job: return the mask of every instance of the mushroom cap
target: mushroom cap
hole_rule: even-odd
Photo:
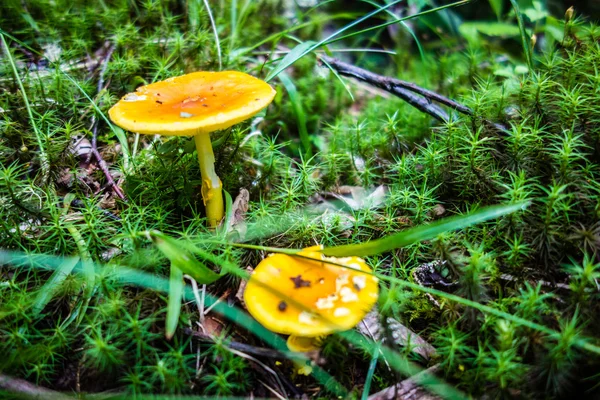
[[[316,259],[316,261],[283,254],[276,254],[268,256],[256,267],[246,286],[244,300],[248,310],[255,319],[268,329],[277,333],[308,337],[314,337],[350,329],[360,322],[376,303],[378,296],[378,278],[359,271],[372,272],[364,260],[358,257],[347,257],[343,258],[325,257],[316,247],[301,250],[300,255]],[[322,262],[329,261],[349,267],[345,268]]]
[[[270,104],[276,92],[270,85],[250,75],[238,71],[206,72],[202,71],[171,78],[137,88],[135,92],[127,94],[109,110],[109,116],[114,123],[127,130],[143,134],[180,135],[194,135],[224,129],[243,121],[257,113]]]

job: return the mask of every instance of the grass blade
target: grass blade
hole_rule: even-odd
[[[313,41],[305,41],[307,42],[300,43],[281,59],[279,63],[269,74],[265,79],[267,82],[271,80],[286,68],[300,58],[309,52],[312,51],[312,47],[317,43]],[[283,64],[286,67],[280,68]]]
[[[265,81],[269,82],[271,80],[288,67],[294,63],[299,59],[322,45],[327,43],[340,34],[361,23],[382,11],[392,6],[401,2],[403,0],[397,0],[371,12],[347,25],[325,38],[308,46],[303,47],[303,51],[297,51],[292,58],[287,56],[270,72]]]
[[[370,388],[371,388],[371,384],[377,364],[381,348],[380,343],[377,343],[371,359],[367,374],[363,388],[362,397],[361,395],[361,400],[368,400]]]
[[[516,0],[510,0],[514,10],[517,20],[519,28],[521,41],[524,53],[528,67],[530,72],[533,71],[533,62],[531,53],[530,48],[529,39],[529,35],[527,34],[522,15],[518,4]]]
[[[383,28],[388,26],[425,15],[433,13],[449,8],[460,6],[468,3],[473,0],[461,0],[456,2],[446,5],[438,7],[401,18],[391,20],[382,24],[371,27],[346,35],[338,37],[331,37],[331,39],[328,38],[323,44],[327,45],[332,43],[359,35]],[[380,9],[383,10],[393,4],[387,6]]]
[[[222,68],[222,63],[221,48],[218,34],[218,30],[214,19],[212,13],[208,0],[203,0],[206,9],[208,14],[212,29],[214,34],[219,66],[219,70],[223,69]]]
[[[51,300],[57,290],[63,282],[80,260],[80,257],[75,257],[66,259],[59,265],[47,282],[43,285],[35,299],[33,305],[34,314],[39,314]]]
[[[171,262],[171,266],[177,266],[182,272],[191,276],[200,284],[208,284],[213,282],[220,278],[221,276],[196,259],[193,255],[183,249],[178,241],[158,231],[152,231],[147,234],[157,247]]]
[[[414,31],[404,21],[400,21],[400,23],[406,31],[410,34],[414,41],[418,49],[421,58],[424,63],[426,61],[424,51],[420,42]],[[366,3],[371,5],[375,7],[380,7],[376,2],[369,0],[362,0]],[[386,10],[386,13],[395,19],[400,18],[394,14],[391,10]]]
[[[176,265],[176,264],[172,262],[170,270],[169,287],[167,313],[165,327],[165,335],[167,339],[172,339],[178,324],[182,301],[182,297],[184,288],[183,273]]]
[[[0,32],[0,38],[2,42],[6,56],[8,59],[16,81],[19,87],[28,115],[30,123],[35,133],[37,144],[38,143],[40,164],[43,180],[44,183],[49,176],[50,170],[49,160],[44,148],[44,144],[42,140],[42,135],[35,121],[32,109],[22,82],[19,76],[14,59],[5,38],[4,34]]]
[[[410,245],[414,243],[433,238],[441,233],[453,230],[457,230],[508,214],[522,209],[528,205],[528,203],[518,203],[514,204],[488,207],[467,215],[456,216],[448,218],[429,224],[406,230],[396,234],[380,239],[369,241],[359,244],[346,245],[331,247],[323,249],[323,253],[328,256],[365,256],[374,255]]]
[[[311,143],[306,124],[306,115],[303,108],[301,96],[297,91],[296,86],[286,73],[281,72],[278,77],[288,93],[297,120],[300,139],[304,150],[304,154],[305,158],[310,158],[312,155]],[[309,42],[306,42],[295,48],[297,48]],[[288,57],[291,53],[285,56]]]

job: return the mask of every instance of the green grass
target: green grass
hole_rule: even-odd
[[[100,2],[48,1],[22,2],[9,0],[0,5],[3,55],[0,59],[0,266],[0,373],[64,393],[215,396],[294,396],[363,398],[438,363],[438,376],[422,376],[422,384],[443,397],[561,398],[598,396],[599,357],[600,201],[600,28],[578,16],[562,21],[523,1],[504,14],[492,1],[490,19],[519,29],[519,36],[505,37],[495,31],[460,33],[451,27],[475,5],[461,3],[402,15],[393,3],[357,2],[351,6],[334,0],[308,9],[273,0]],[[353,330],[327,337],[310,377],[296,375],[297,364],[312,361],[286,351],[284,338],[266,330],[247,314],[235,295],[248,270],[272,251],[289,252],[323,243],[326,255],[364,255],[380,281],[379,314],[401,321],[437,348],[434,358],[427,361],[410,350],[374,342]],[[193,71],[239,69],[270,81],[278,92],[271,106],[260,117],[212,136],[218,173],[232,198],[244,187],[250,196],[245,223],[211,232],[206,228],[193,142],[186,138],[156,138],[124,132],[110,124],[105,113],[121,96],[140,85]],[[441,125],[398,99],[335,74],[315,60],[322,50],[376,72],[415,83],[468,105],[475,112]],[[92,141],[92,121],[98,121],[98,148],[128,201],[116,199],[97,163],[78,156],[73,147],[82,137]],[[418,266],[434,260],[444,260],[447,286],[422,286],[414,280]],[[92,61],[107,42],[115,48],[104,73],[105,89],[96,91],[101,67]],[[231,341],[286,353],[278,359],[243,353],[227,345]],[[185,332],[203,319],[214,340],[200,342]],[[386,49],[385,53],[336,49]],[[196,289],[180,273],[196,278]],[[228,220],[235,218],[228,198]],[[501,132],[486,121],[505,125]],[[215,306],[203,316],[199,309]]]

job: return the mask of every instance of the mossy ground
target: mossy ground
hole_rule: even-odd
[[[298,93],[294,101],[279,80],[272,81],[279,94],[262,118],[214,135],[217,169],[229,194],[248,189],[250,196],[245,226],[235,237],[255,244],[287,248],[364,242],[457,213],[465,214],[491,204],[530,201],[527,210],[367,259],[378,274],[413,281],[415,268],[431,260],[446,260],[445,278],[455,294],[559,331],[556,337],[439,298],[439,307],[421,292],[382,283],[380,315],[395,318],[424,336],[438,351],[428,362],[405,350],[406,355],[424,366],[440,363],[440,377],[468,394],[498,398],[548,398],[598,395],[600,356],[577,348],[578,340],[598,344],[600,258],[600,28],[578,19],[558,23],[563,38],[540,44],[534,49],[533,70],[524,66],[518,39],[488,39],[467,45],[461,37],[439,30],[437,40],[422,25],[424,56],[403,44],[403,33],[381,30],[378,35],[349,37],[342,47],[394,48],[396,55],[356,52],[349,60],[381,74],[399,77],[439,92],[472,108],[475,114],[442,125],[390,95],[347,80],[354,102],[342,83],[310,54],[286,70]],[[239,69],[264,78],[280,56],[299,41],[312,40],[364,15],[364,5],[347,11],[334,2],[329,8],[301,9],[279,1],[211,2],[220,43],[217,47],[204,2],[127,2],[37,1],[26,4],[10,0],[0,5],[0,22],[11,56],[4,52],[0,65],[0,242],[2,249],[57,256],[75,256],[98,264],[123,265],[168,277],[169,261],[139,233],[156,230],[192,241],[241,268],[258,264],[265,253],[202,243],[210,234],[204,225],[198,168],[192,142],[184,138],[164,139],[121,133],[121,143],[92,104],[104,113],[119,97],[144,83],[199,70],[226,69]],[[120,284],[118,275],[98,276],[91,290],[84,275],[65,275],[40,309],[40,292],[53,273],[37,269],[14,268],[6,258],[0,270],[0,372],[55,390],[86,393],[113,392],[272,397],[267,388],[281,383],[288,395],[331,396],[330,388],[311,377],[296,376],[292,362],[247,358],[231,352],[218,334],[214,344],[196,342],[184,329],[197,327],[197,303],[184,303],[179,328],[171,340],[164,339],[166,296],[154,290]],[[334,335],[324,343],[319,364],[354,396],[361,396],[371,356]],[[98,124],[98,149],[128,201],[118,200],[88,150],[77,147],[83,137],[91,141],[94,123]],[[214,333],[227,333],[237,341],[262,347],[261,339],[214,314]],[[207,292],[234,305],[239,279],[226,277],[208,286]],[[391,385],[402,378],[380,359],[372,379],[370,393]],[[344,192],[350,187],[367,189],[343,207],[328,194]],[[369,206],[364,197],[382,184],[386,194]],[[313,155],[308,157],[299,132],[307,131]],[[115,48],[102,73],[102,61],[110,48]],[[496,130],[487,120],[505,125],[506,131]],[[101,75],[106,86],[96,90]],[[19,73],[15,80],[10,58]]]

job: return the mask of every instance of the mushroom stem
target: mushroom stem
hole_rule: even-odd
[[[318,337],[306,337],[294,335],[290,335],[287,340],[287,345],[289,350],[295,352],[306,352],[311,351],[318,350],[322,341],[326,335]]]
[[[198,157],[202,180],[202,185],[201,192],[206,211],[209,228],[216,228],[224,216],[224,210],[222,190],[222,183],[215,171],[214,164],[215,160],[209,133],[199,133],[194,136]]]

